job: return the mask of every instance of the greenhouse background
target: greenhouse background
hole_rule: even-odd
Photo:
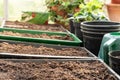
[[[9,18],[7,19],[13,20],[20,19],[21,15],[23,11],[31,11],[40,12],[38,11],[42,12],[40,11],[45,12],[47,10],[45,4],[45,0],[0,0],[0,6],[1,4],[0,9],[0,15],[1,17],[5,17],[5,16]]]
[[[10,20],[20,20],[22,12],[25,11],[32,11],[39,12],[43,12],[47,11],[46,5],[45,4],[45,0],[0,0],[0,17],[5,17],[9,19]],[[109,0],[105,0],[105,2],[109,3],[111,1]],[[85,0],[87,1],[89,0]]]

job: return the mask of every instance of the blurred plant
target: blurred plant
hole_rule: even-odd
[[[87,21],[101,20],[108,20],[103,11],[102,6],[103,8],[103,3],[99,0],[91,0],[90,2],[83,4],[83,3],[79,5],[80,9],[80,11],[74,14],[74,18],[73,16],[74,21],[78,22]]]
[[[80,10],[79,5],[79,4],[84,3],[84,0],[46,0],[46,4],[49,10],[50,14],[50,20],[52,20],[54,22],[64,23],[64,25],[68,25],[68,19],[67,21],[68,15],[69,14],[74,14],[74,13],[79,11]]]

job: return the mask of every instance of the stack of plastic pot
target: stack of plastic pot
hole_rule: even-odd
[[[81,28],[83,36],[83,43],[85,47],[97,56],[98,56],[98,54],[101,42],[104,35],[105,34],[111,32],[113,32],[120,31],[120,23],[108,21],[92,21],[90,22],[82,22],[81,25],[82,25]]]
[[[79,39],[83,41],[83,39],[81,29],[81,22],[75,22],[74,19],[71,18],[69,21],[70,28],[70,32],[76,35]]]

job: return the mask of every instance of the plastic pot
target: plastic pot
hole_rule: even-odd
[[[69,20],[70,32],[74,34],[75,34],[75,29],[73,23],[73,19],[71,19]]]
[[[75,34],[75,31],[73,23],[73,17],[72,19],[73,15],[74,14],[68,14],[68,16],[66,16],[70,19],[69,20],[70,32],[74,34]]]
[[[120,75],[120,51],[113,51],[109,53],[109,60],[111,68]]]
[[[94,54],[97,56],[99,51],[101,42],[104,35],[105,34],[110,32],[119,31],[120,31],[120,23],[115,22],[103,21],[93,21],[89,22],[82,22],[81,25],[82,26],[81,29],[83,36],[83,42],[84,46]]]
[[[81,29],[81,23],[79,22],[75,22],[73,23],[75,30],[75,34],[79,39],[83,40]]]
[[[100,46],[102,39],[103,34],[100,34],[96,32],[92,33],[88,31],[83,31],[82,29],[83,35],[83,42],[85,43],[83,43],[85,47],[89,50],[95,55],[97,56],[99,51]]]

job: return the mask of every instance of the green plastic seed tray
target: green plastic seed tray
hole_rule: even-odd
[[[39,25],[33,24],[25,22],[13,21],[5,21],[4,27],[6,28],[10,28],[21,29],[36,30],[43,31],[48,31],[61,32],[68,32],[68,30],[67,30],[62,26],[57,24],[53,24],[41,25],[43,24]]]
[[[11,40],[19,41],[32,42],[39,43],[54,44],[60,45],[75,46],[80,46],[82,42],[81,40],[77,38],[74,34],[70,33],[60,32],[62,33],[58,32],[47,32],[43,31],[31,30],[24,30],[18,29],[4,28],[0,28],[0,32],[7,31],[11,31],[15,33],[21,33],[36,34],[40,34],[55,35],[64,36],[69,35],[73,40],[74,41],[66,40],[52,39],[38,38],[25,37],[15,36],[6,35],[0,34],[0,39]]]

